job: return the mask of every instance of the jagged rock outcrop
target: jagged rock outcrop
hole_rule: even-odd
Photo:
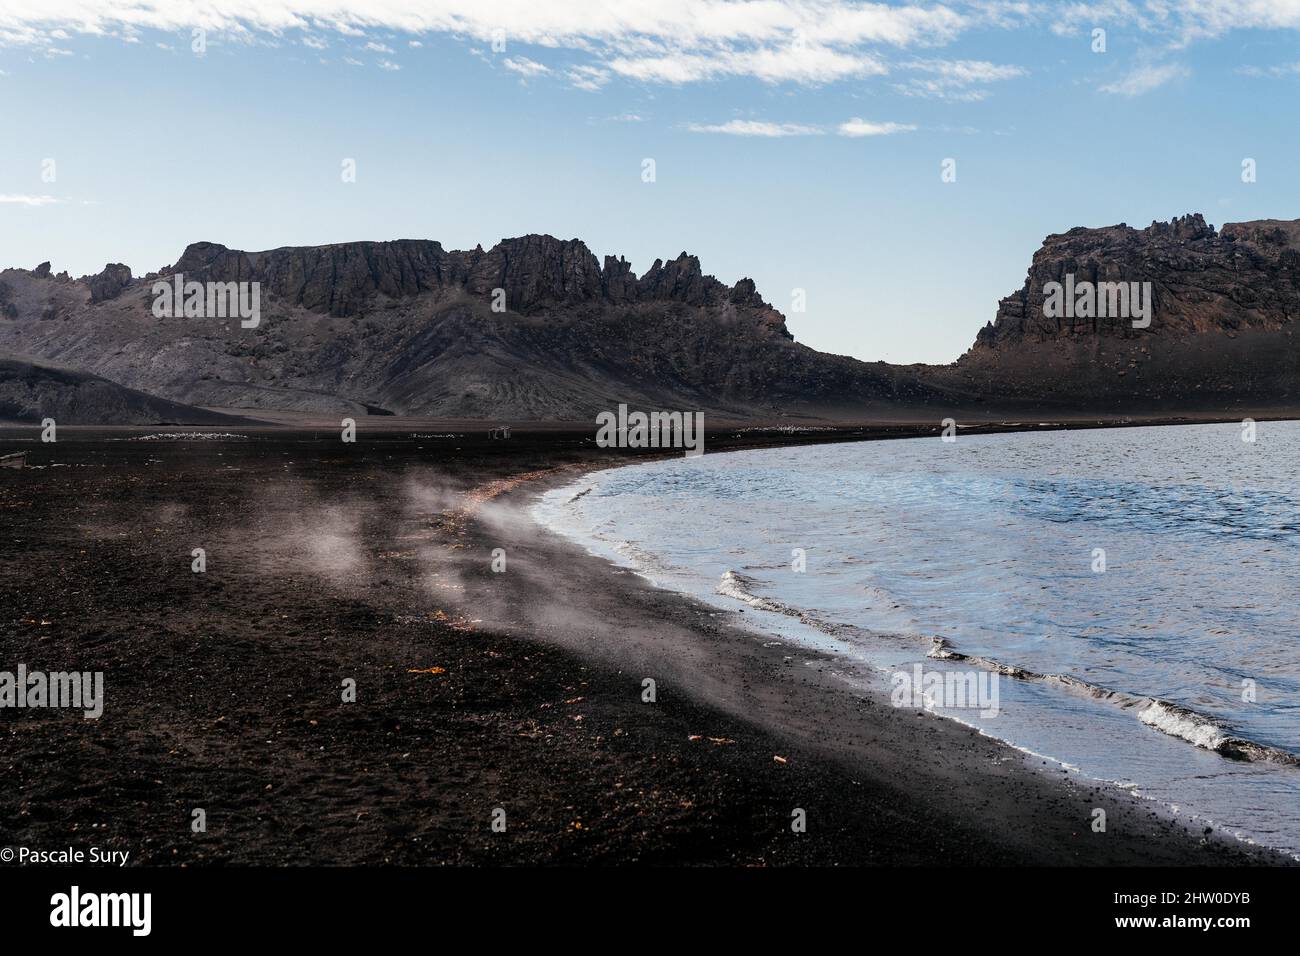
[[[1300,314],[1300,221],[1267,220],[1226,224],[1217,231],[1198,213],[1136,229],[1123,224],[1101,228],[1077,228],[1048,237],[1033,258],[1023,287],[1000,302],[996,318],[979,332],[974,345],[955,365],[931,370],[923,377],[934,385],[970,394],[975,402],[1028,401],[1097,412],[1130,414],[1184,412],[1236,415],[1246,409],[1293,409],[1300,400],[1300,338],[1295,333]],[[1069,275],[1074,283],[1150,283],[1150,325],[1135,329],[1132,315],[1047,315],[1048,283],[1065,284]]]
[[[659,259],[638,279],[625,259],[606,256],[603,266],[583,242],[536,234],[503,240],[489,250],[445,251],[439,242],[424,240],[349,243],[316,247],[288,248],[248,253],[205,241],[190,245],[170,271],[198,281],[261,281],[264,292],[308,310],[338,316],[358,315],[373,305],[374,298],[403,299],[427,293],[463,292],[487,299],[502,288],[506,310],[527,315],[562,306],[671,302],[700,307],[717,306],[727,302],[768,311],[765,325],[787,336],[784,320],[759,298],[751,280],[743,279],[732,289],[702,271],[698,258],[685,253],[666,263]]]
[[[1300,222],[1271,220],[1224,225],[1218,232],[1197,213],[1138,230],[1123,224],[1098,229],[1080,228],[1048,237],[1033,258],[1024,286],[1000,302],[996,318],[979,332],[974,349],[992,349],[1055,338],[1099,335],[1129,337],[1183,335],[1207,332],[1287,329],[1300,315]],[[1043,313],[1048,283],[1064,283],[1068,273],[1077,282],[1150,282],[1155,309],[1148,329],[1135,330],[1128,317],[1049,317]]]
[[[90,290],[92,302],[106,301],[115,298],[132,283],[132,274],[129,267],[120,263],[108,263],[100,273],[85,278]]]

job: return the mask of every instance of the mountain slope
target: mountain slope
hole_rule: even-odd
[[[705,411],[715,419],[937,420],[942,417],[974,418],[1281,413],[1300,407],[1300,345],[1293,333],[1300,313],[1300,222],[1269,220],[1212,227],[1195,214],[1139,230],[1122,225],[1050,235],[1035,255],[1023,286],[1003,302],[962,359],[949,366],[895,366],[824,354],[793,342],[782,315],[762,299],[749,278],[729,286],[702,272],[698,259],[685,253],[636,276],[624,258],[598,260],[582,242],[537,235],[504,240],[489,250],[447,251],[433,241],[363,242],[245,252],[206,242],[189,245],[176,265],[138,279],[121,263],[77,280],[41,267],[0,271],[0,349],[89,372],[141,392],[191,406],[507,420],[585,420],[615,406]],[[154,282],[257,283],[262,309],[257,327],[245,328],[238,319],[155,317]],[[1128,317],[1052,317],[1044,307],[1049,285],[1069,281],[1150,283],[1153,310],[1148,328],[1136,328]]]
[[[60,425],[138,424],[169,424],[214,425],[236,423],[241,419],[171,402],[124,387],[96,376],[49,367],[13,358],[0,357],[0,421],[39,422],[45,418],[52,418]]]
[[[648,407],[690,409],[733,418],[860,415],[871,404],[894,413],[944,404],[943,389],[922,383],[914,371],[822,354],[793,342],[779,313],[763,301],[747,278],[729,287],[702,272],[698,259],[685,253],[636,277],[625,260],[607,257],[601,265],[581,242],[540,235],[506,240],[488,251],[448,252],[432,241],[371,242],[248,253],[205,242],[189,246],[176,265],[141,280],[123,280],[119,265],[77,282],[48,275],[48,268],[0,272],[14,315],[0,322],[0,345],[86,369],[131,387],[192,405],[353,412],[378,409],[410,416],[584,420],[621,402]],[[180,274],[186,282],[258,282],[263,312],[257,328],[242,328],[237,319],[155,318],[153,283]]]

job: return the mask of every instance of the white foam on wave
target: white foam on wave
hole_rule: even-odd
[[[1138,719],[1144,723],[1172,736],[1185,740],[1205,749],[1217,751],[1229,740],[1228,735],[1211,719],[1161,700],[1152,699],[1148,705],[1138,713]]]

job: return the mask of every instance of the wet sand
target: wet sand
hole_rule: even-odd
[[[590,432],[518,431],[508,442],[449,428],[381,433],[363,428],[355,446],[323,433],[241,430],[248,440],[161,443],[120,440],[151,430],[62,431],[57,446],[18,441],[0,432],[0,452],[28,449],[31,469],[0,472],[0,669],[103,670],[107,702],[101,720],[55,710],[0,710],[6,786],[0,789],[0,844],[129,850],[132,864],[723,864],[756,865],[1233,864],[1281,860],[1165,819],[1121,793],[1099,789],[950,722],[851,695],[838,685],[829,663],[729,625],[716,610],[650,586],[536,526],[525,514],[537,492],[616,459],[593,445]],[[793,440],[791,436],[710,434],[708,451]],[[1107,833],[1091,833],[1090,814],[1099,805],[1108,811]],[[192,548],[206,549],[206,572],[192,572]],[[657,701],[642,702],[644,678],[656,680]],[[791,832],[794,810],[806,811],[807,832]],[[196,807],[206,812],[206,833],[191,830]],[[504,549],[505,572],[492,571],[495,548]],[[346,681],[355,681],[356,702],[343,702]]]

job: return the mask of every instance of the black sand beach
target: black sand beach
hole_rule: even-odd
[[[1150,865],[1280,863],[1282,859],[1162,818],[1122,793],[1102,790],[953,723],[849,695],[813,657],[728,626],[714,610],[651,586],[538,528],[525,513],[536,492],[615,461],[584,432],[527,430],[501,442],[459,427],[375,432],[363,425],[356,445],[343,445],[332,431],[238,430],[248,438],[204,441],[129,441],[164,429],[62,430],[55,446],[30,441],[36,429],[0,432],[0,453],[27,449],[29,469],[0,473],[0,668],[104,671],[106,704],[101,720],[53,710],[0,710],[5,784],[0,790],[0,844],[52,848],[69,845],[129,851],[131,864],[501,864]],[[798,437],[730,432],[709,436],[709,453]],[[1090,811],[1100,805],[1109,814],[1106,834],[1090,832]],[[642,703],[642,678],[655,678],[658,701]],[[793,809],[806,810],[807,833],[791,832]],[[206,549],[206,572],[191,571],[192,549]],[[493,548],[505,549],[506,572],[492,572]],[[204,809],[207,832],[192,832],[193,810]],[[491,829],[495,809],[505,810],[505,833]],[[342,702],[346,680],[355,681],[356,702]],[[908,434],[902,427],[857,438]]]

